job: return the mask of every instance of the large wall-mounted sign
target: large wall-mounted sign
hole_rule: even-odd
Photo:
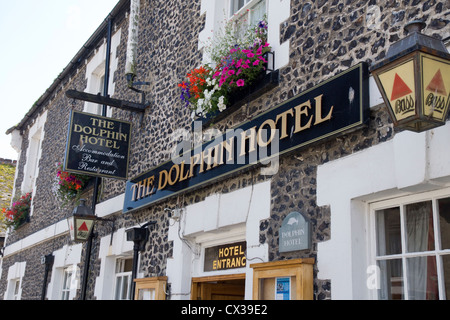
[[[70,119],[68,136],[67,140],[64,167],[66,171],[94,176],[122,179],[127,179],[131,127],[131,123],[87,113],[73,111]]]
[[[241,268],[246,267],[246,258],[245,254],[246,250],[246,242],[238,242],[240,243],[235,243],[212,247],[206,248],[205,250],[204,267],[204,271],[213,271],[230,269]]]
[[[225,134],[199,146],[180,154],[178,158],[169,161],[127,182],[126,187],[123,213],[133,211],[182,192],[196,188],[259,163],[266,164],[278,156],[321,140],[345,133],[358,128],[367,122],[369,105],[368,96],[368,76],[367,65],[362,63],[357,65],[302,93],[275,107],[232,130],[228,130]]]

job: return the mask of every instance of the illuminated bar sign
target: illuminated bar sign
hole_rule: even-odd
[[[72,111],[69,127],[66,149],[64,168],[67,171],[80,174],[103,177],[121,179],[127,179],[131,123],[87,113]]]
[[[278,156],[321,140],[343,134],[359,128],[367,122],[369,105],[368,96],[368,73],[366,64],[361,63],[277,106],[206,143],[176,153],[176,157],[127,182],[126,186],[123,213],[130,212],[175,195],[223,178],[255,165],[276,167]]]
[[[245,254],[246,248],[246,242],[241,242],[230,244],[207,248],[205,248],[204,271],[213,271],[231,269],[238,268],[242,268],[246,266],[246,258]]]

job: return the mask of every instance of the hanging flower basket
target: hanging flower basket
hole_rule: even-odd
[[[30,221],[29,215],[30,213],[30,209],[32,197],[31,192],[21,196],[18,200],[14,202],[10,208],[2,208],[1,214],[4,218],[4,223],[6,227],[11,228],[15,230],[24,224]]]
[[[77,200],[80,198],[82,191],[84,191],[89,182],[91,177],[86,175],[76,174],[64,171],[61,163],[58,163],[56,174],[58,183],[56,190],[56,194],[58,198],[63,204],[63,206],[67,205],[67,204]]]

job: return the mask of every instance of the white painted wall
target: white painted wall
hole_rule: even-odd
[[[227,274],[246,273],[246,299],[252,299],[252,290],[253,270],[248,266],[252,263],[268,261],[268,246],[259,244],[259,231],[260,221],[270,217],[270,180],[262,183],[251,186],[225,194],[215,194],[208,197],[203,201],[184,208],[179,221],[171,220],[172,224],[169,228],[169,241],[173,241],[173,257],[167,261],[167,274],[172,287],[172,299],[190,299],[191,278]],[[246,240],[247,244],[247,266],[244,268],[220,271],[204,272],[204,248]]]
[[[444,188],[450,186],[450,148],[446,147],[450,136],[450,121],[446,125],[423,133],[416,133],[405,131],[398,134],[391,140],[318,167],[317,178],[317,201],[319,206],[330,205],[331,211],[331,239],[318,244],[318,279],[331,279],[331,299],[368,299],[372,295],[366,285],[367,277],[366,269],[370,265],[368,231],[368,202],[387,199],[403,195]]]

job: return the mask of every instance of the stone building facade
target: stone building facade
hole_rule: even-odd
[[[310,144],[280,156],[277,170],[271,174],[261,174],[261,166],[252,166],[129,212],[123,211],[127,181],[102,177],[95,211],[98,216],[115,222],[97,221],[88,272],[87,299],[114,299],[117,286],[130,280],[128,263],[133,257],[133,242],[127,240],[127,230],[153,222],[148,228],[149,238],[139,256],[138,278],[163,282],[166,299],[197,299],[194,295],[211,281],[241,287],[238,298],[253,299],[257,264],[291,261],[312,262],[311,299],[378,299],[379,290],[366,286],[370,265],[376,264],[373,252],[372,213],[378,202],[435,191],[441,199],[449,196],[450,165],[437,163],[434,172],[433,159],[449,159],[449,153],[432,144],[448,137],[450,124],[424,134],[413,135],[394,128],[375,82],[369,77],[368,122],[356,130]],[[19,125],[8,130],[20,150],[15,185],[15,193],[33,191],[33,201],[30,222],[8,233],[2,264],[0,295],[3,299],[79,299],[87,246],[71,242],[66,221],[76,203],[64,207],[55,196],[57,163],[64,161],[70,111],[97,112],[94,104],[68,98],[65,94],[68,89],[97,94],[94,84],[102,77],[107,38],[106,19],[45,93],[39,99]],[[204,42],[218,26],[231,1],[133,1],[121,0],[109,16],[112,22],[110,97],[131,101],[145,100],[147,107],[142,113],[110,107],[111,117],[132,123],[128,180],[132,181],[169,160],[180,131],[192,132],[191,112],[181,103],[179,85],[189,71],[201,64],[204,58]],[[329,1],[265,0],[265,10],[269,24],[269,40],[275,53],[279,81],[275,87],[245,103],[238,109],[204,130],[204,136],[213,128],[222,132],[236,128],[360,63],[372,64],[385,57],[391,45],[405,36],[403,28],[411,20],[422,19],[428,25],[422,32],[443,41],[448,48],[450,33],[448,1]],[[280,232],[285,218],[292,212],[300,212],[310,223],[310,247],[304,250],[280,252]],[[246,241],[246,267],[209,272],[204,269],[207,249]],[[130,90],[125,74],[129,45],[130,19],[136,18],[131,8],[139,6],[135,63],[136,79],[148,83],[139,87],[145,94]],[[447,248],[440,248],[441,298],[450,296]],[[420,162],[401,172],[396,162],[414,153],[430,155],[430,162],[422,167]],[[416,170],[427,170],[427,178],[407,181]],[[92,181],[82,196],[91,204],[94,190]],[[54,261],[47,273],[41,258],[52,254]],[[412,148],[392,150],[402,141]],[[69,276],[71,285],[63,289],[65,276]],[[260,1],[244,1],[250,6]],[[370,161],[381,161],[379,167]]]

